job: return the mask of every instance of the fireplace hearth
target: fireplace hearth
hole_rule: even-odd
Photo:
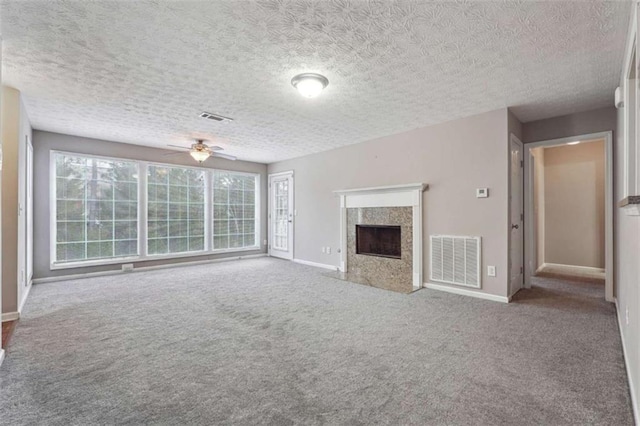
[[[401,259],[401,226],[383,225],[368,225],[358,224],[356,227],[356,254],[372,256],[386,257],[387,258]]]

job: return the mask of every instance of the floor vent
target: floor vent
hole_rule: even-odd
[[[430,237],[431,268],[430,266],[431,281],[439,282],[477,288],[481,288],[481,237],[470,237],[456,236],[436,235]]]

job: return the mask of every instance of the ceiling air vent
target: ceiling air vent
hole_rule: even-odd
[[[233,119],[231,118],[207,112],[203,112],[199,115],[202,119],[203,118],[220,122],[225,121],[233,121]]]

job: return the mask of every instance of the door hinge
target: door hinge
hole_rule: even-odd
[[[523,267],[520,267],[520,272],[522,275],[523,271]]]
[[[525,220],[524,219],[524,215],[525,214],[521,213],[520,218],[521,221]]]
[[[520,163],[521,168],[523,168],[524,162],[525,161],[521,160]]]

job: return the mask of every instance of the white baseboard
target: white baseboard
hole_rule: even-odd
[[[39,284],[78,279],[90,278],[104,276],[108,276],[133,273],[161,269],[165,269],[204,264],[256,258],[267,257],[266,253],[240,256],[233,256],[215,259],[202,260],[159,265],[134,268],[132,271],[113,270],[80,274],[73,274],[53,277],[37,278],[32,280],[32,284]]]
[[[635,384],[630,373],[631,372],[629,362],[629,358],[627,353],[624,335],[622,331],[622,320],[620,316],[621,315],[618,304],[617,299],[615,300],[616,312],[616,317],[617,317],[624,357],[626,370],[630,393],[632,408],[636,425],[640,425],[640,416],[637,396]]]
[[[5,356],[5,350],[1,348],[0,349],[0,366],[1,366],[4,360]]]
[[[535,271],[540,272],[546,267],[564,270],[568,272],[580,272],[588,274],[591,273],[600,273],[604,274],[606,269],[602,268],[592,267],[573,265],[569,265],[550,263],[545,262]]]
[[[304,260],[300,259],[293,259],[293,262],[305,265],[310,266],[326,269],[336,271],[338,270],[338,267],[333,265],[323,264]]]
[[[428,283],[424,283],[424,288],[442,291],[454,294],[467,296],[498,302],[505,303],[509,303],[510,300],[511,299],[505,296],[501,296],[470,290],[439,284],[426,282]]]
[[[20,317],[20,313],[18,312],[5,312],[7,313],[2,313],[1,317],[1,321],[3,322],[10,321],[18,320]]]

